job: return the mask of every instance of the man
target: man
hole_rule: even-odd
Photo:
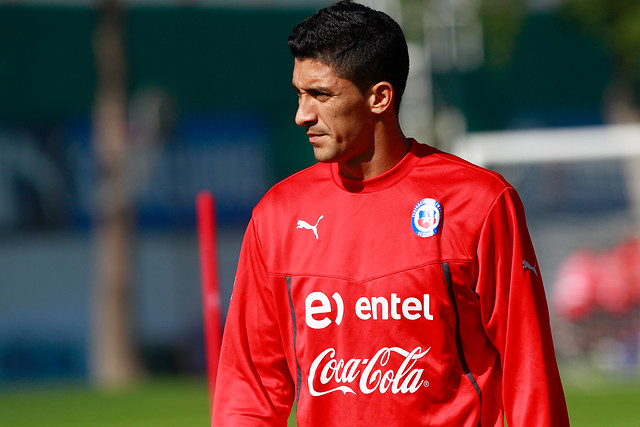
[[[566,406],[556,364],[543,285],[517,193],[502,177],[404,136],[398,122],[398,110],[408,71],[407,45],[399,25],[386,15],[347,0],[317,12],[294,28],[288,42],[294,61],[292,85],[300,100],[294,121],[305,129],[319,163],[292,176],[272,188],[256,207],[245,235],[225,330],[213,410],[213,426],[284,426],[295,400],[298,426],[505,426],[562,426],[568,425]]]

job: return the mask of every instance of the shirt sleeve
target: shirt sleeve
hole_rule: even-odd
[[[548,426],[568,426],[569,422],[563,390],[558,370],[551,334],[547,302],[539,268],[527,228],[523,206],[514,188],[506,188],[495,201],[483,225],[478,244],[478,273],[477,292],[480,298],[483,325],[490,339],[499,352],[503,371],[502,396],[506,419],[509,426],[535,425],[539,427]]]
[[[279,332],[274,302],[256,231],[254,220],[252,219],[245,234],[240,255],[233,292],[226,320],[213,403],[212,418],[212,426],[286,426],[294,398],[294,384],[287,367],[284,349]]]

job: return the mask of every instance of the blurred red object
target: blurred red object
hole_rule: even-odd
[[[588,316],[595,307],[598,278],[598,255],[593,251],[586,249],[582,249],[573,253],[564,261],[559,270],[553,292],[553,307],[558,315],[569,320],[575,321],[580,320]]]
[[[201,269],[205,342],[210,401],[212,402],[217,374],[222,336],[222,329],[217,258],[215,205],[213,196],[207,192],[200,192],[197,197],[196,203]]]
[[[597,253],[588,249],[579,249],[568,257],[560,267],[553,291],[553,305],[558,315],[568,320],[575,321],[583,319],[597,309],[614,316],[625,316],[632,309],[640,305],[640,240],[635,238],[626,240],[602,253]]]

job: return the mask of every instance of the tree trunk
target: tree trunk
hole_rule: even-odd
[[[607,121],[612,124],[635,123],[640,123],[640,106],[636,104],[637,99],[634,95],[634,90],[632,85],[627,79],[615,79],[610,85],[605,102],[606,106]],[[632,158],[625,161],[625,167],[627,190],[632,211],[633,219],[633,232],[635,236],[640,238],[640,158]]]
[[[132,236],[133,228],[132,213],[133,207],[127,165],[127,125],[126,65],[122,36],[122,13],[117,0],[104,0],[101,7],[94,42],[96,62],[97,86],[93,116],[93,139],[97,170],[97,205],[94,213],[95,277],[92,312],[91,355],[90,369],[93,381],[101,387],[118,387],[130,383],[140,375],[141,368],[135,349],[132,304]]]

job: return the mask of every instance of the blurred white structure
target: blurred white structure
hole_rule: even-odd
[[[473,163],[487,167],[494,167],[523,164],[568,163],[611,160],[620,160],[625,173],[625,184],[627,189],[631,213],[635,226],[635,230],[640,236],[640,124],[617,124],[613,125],[579,127],[573,128],[552,128],[510,131],[471,133],[455,141],[451,148],[452,152]]]
[[[452,147],[453,152],[471,162],[482,166],[521,163],[560,162],[613,159],[627,159],[640,156],[640,124],[617,125],[570,128],[551,128],[527,130],[471,133],[455,141]]]

